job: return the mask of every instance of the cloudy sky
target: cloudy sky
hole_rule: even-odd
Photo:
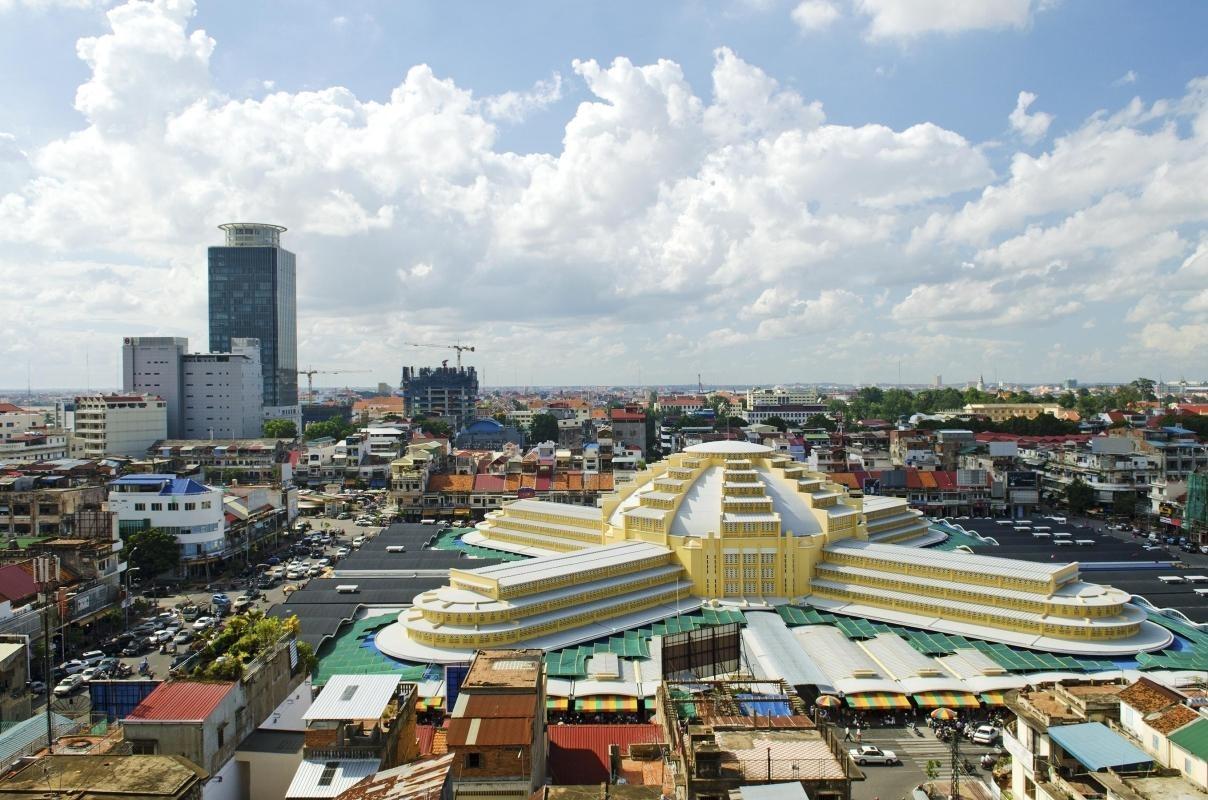
[[[0,304],[0,387],[24,386],[28,363],[35,386],[113,386],[122,335],[183,335],[206,347],[205,248],[220,241],[219,223],[243,219],[286,225],[285,244],[298,254],[299,359],[305,366],[370,370],[351,382],[397,381],[401,364],[433,362],[441,353],[405,347],[411,341],[472,343],[489,384],[687,382],[886,381],[970,380],[1025,381],[1208,377],[1208,142],[1208,2],[1091,0],[761,0],[589,3],[180,0],[0,0]]]

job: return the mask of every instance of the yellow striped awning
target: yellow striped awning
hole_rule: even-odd
[[[615,696],[595,696],[575,699],[575,711],[586,712],[636,712],[638,708],[638,700],[635,698]]]
[[[846,696],[846,702],[852,709],[881,709],[910,708],[909,699],[904,695],[885,692],[865,692],[863,693],[850,694]]]
[[[441,708],[443,705],[444,699],[438,696],[437,697],[421,698],[417,698],[416,703],[416,710],[431,710]]]
[[[985,704],[993,706],[1000,706],[1005,705],[1005,692],[1003,691],[982,692],[980,698]]]
[[[560,711],[567,711],[569,704],[568,698],[562,697],[547,697],[547,710]]]
[[[975,708],[980,706],[980,702],[977,696],[966,692],[946,692],[937,691],[914,694],[913,699],[916,705],[921,708]]]

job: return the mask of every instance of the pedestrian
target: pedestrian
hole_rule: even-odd
[[[850,726],[845,726],[844,733],[844,742],[852,741]]]
[[[857,728],[856,732],[856,736],[855,740],[857,744],[861,743],[862,739],[862,729]]]

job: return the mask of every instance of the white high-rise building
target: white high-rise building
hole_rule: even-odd
[[[163,397],[168,408],[168,439],[239,439],[260,437],[262,431],[263,405],[263,383],[259,340],[232,338],[230,353],[188,354],[188,340],[180,337],[125,337],[123,345],[123,390],[129,392],[151,392]]]
[[[73,451],[82,457],[90,459],[116,455],[141,458],[155,442],[167,437],[167,404],[161,397],[146,394],[106,395],[76,396],[75,402]]]

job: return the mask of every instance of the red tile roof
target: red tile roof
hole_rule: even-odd
[[[131,713],[125,721],[167,721],[200,722],[208,718],[235,686],[234,682],[206,682],[186,680],[171,680],[160,683]]]
[[[430,477],[428,484],[428,491],[439,492],[470,492],[474,489],[475,475],[460,475],[438,474]]]
[[[4,402],[6,403],[0,403],[0,413],[20,413],[25,411],[25,409],[10,403]]]
[[[611,744],[617,744],[624,755],[631,744],[661,743],[665,740],[661,726],[649,724],[627,725],[552,725],[548,726],[550,745],[548,760],[550,771],[557,784],[597,784],[609,782],[609,760],[608,749]]]
[[[620,409],[613,409],[611,412],[611,419],[615,421],[641,422],[645,420],[645,414],[638,412],[632,412]]]

